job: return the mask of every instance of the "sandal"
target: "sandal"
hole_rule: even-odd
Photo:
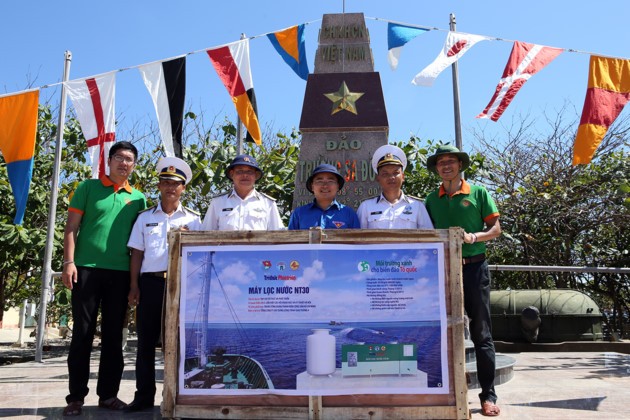
[[[72,401],[67,404],[63,411],[63,416],[78,416],[82,414],[82,407],[84,403],[83,401]]]
[[[127,406],[128,405],[116,397],[113,397],[106,400],[99,400],[98,405],[100,408],[104,408],[110,410],[114,410],[119,411],[124,410]]]
[[[494,402],[487,400],[482,403],[482,407],[481,411],[482,415],[491,417],[498,416],[499,416],[500,412],[500,408]]]

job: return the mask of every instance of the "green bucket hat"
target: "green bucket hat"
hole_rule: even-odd
[[[442,155],[450,154],[454,155],[462,162],[462,166],[461,171],[463,171],[469,167],[470,163],[470,159],[468,154],[464,152],[460,152],[458,148],[451,145],[447,144],[439,147],[434,154],[427,159],[426,164],[428,170],[432,172],[437,174],[436,165],[438,157]]]

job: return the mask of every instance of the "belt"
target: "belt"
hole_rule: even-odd
[[[463,265],[481,262],[485,260],[486,258],[485,254],[483,252],[482,254],[478,254],[470,257],[465,257],[461,260]]]
[[[163,271],[159,272],[147,272],[141,273],[144,275],[166,279],[167,275],[167,273],[166,271]]]

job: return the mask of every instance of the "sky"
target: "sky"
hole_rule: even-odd
[[[193,52],[187,59],[187,78],[186,109],[198,113],[203,112],[206,120],[236,119],[236,113],[227,92],[219,80],[204,50],[238,40],[243,33],[250,38],[250,61],[262,129],[287,133],[298,127],[306,84],[282,60],[264,34],[307,22],[305,31],[307,60],[312,73],[322,14],[363,12],[370,35],[375,71],[380,73],[388,116],[390,142],[408,139],[412,134],[421,138],[455,142],[451,69],[444,70],[432,87],[413,86],[410,81],[439,54],[446,38],[451,13],[456,15],[457,31],[503,39],[478,43],[459,60],[460,101],[464,149],[474,148],[472,130],[483,130],[500,138],[504,129],[525,114],[533,117],[542,131],[545,112],[552,115],[567,103],[578,119],[581,112],[586,90],[590,54],[630,58],[628,47],[630,36],[615,16],[630,16],[630,2],[623,0],[603,1],[592,7],[566,0],[543,1],[535,0],[522,4],[491,0],[480,2],[442,0],[433,2],[414,0],[345,0],[289,1],[234,0],[229,2],[144,0],[95,2],[72,0],[57,2],[35,0],[6,2],[1,4],[0,47],[0,93],[9,93],[58,83],[62,79],[65,50],[73,52],[69,79],[85,78],[114,70],[132,68],[117,73],[116,95],[117,133],[128,133],[134,126],[147,127],[156,121],[153,105],[136,66]],[[501,76],[513,44],[516,40],[577,51],[564,53],[525,84],[498,123],[475,118],[487,105]],[[387,21],[439,28],[419,36],[404,47],[397,70],[392,72],[387,61]],[[39,103],[59,104],[60,87],[56,85],[41,90]]]

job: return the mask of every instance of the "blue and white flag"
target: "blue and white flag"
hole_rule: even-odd
[[[394,71],[397,68],[400,55],[403,46],[417,36],[429,30],[430,29],[402,25],[393,23],[388,23],[388,59],[390,66]]]

